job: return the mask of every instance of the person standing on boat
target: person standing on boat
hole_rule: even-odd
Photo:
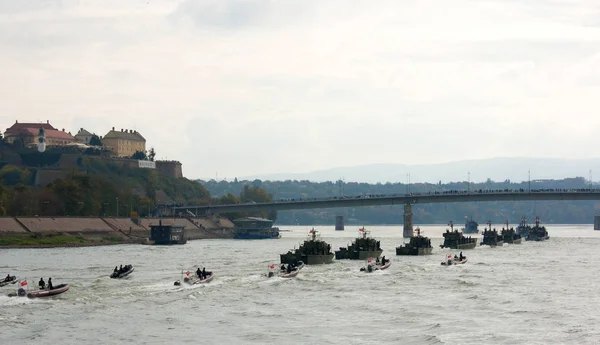
[[[196,273],[199,278],[202,278],[202,273],[199,267],[198,266]]]
[[[8,274],[4,281],[7,282],[11,280],[12,278],[10,274]]]
[[[54,289],[53,288],[51,277],[50,277],[48,281],[48,289],[50,290]]]
[[[463,256],[462,252],[460,252],[459,259],[461,261],[462,261],[464,257]]]
[[[44,289],[46,284],[44,280],[42,279],[44,278],[40,278],[40,280],[38,284],[41,290],[43,290]]]
[[[285,264],[282,264],[280,268],[281,271],[285,271],[286,269],[286,268]]]
[[[116,265],[114,269],[114,274],[117,275],[118,275],[118,268]]]
[[[206,279],[207,275],[205,268],[204,266],[202,272],[203,279]]]

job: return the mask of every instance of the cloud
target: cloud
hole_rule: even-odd
[[[138,129],[156,149],[159,157],[182,160],[187,177],[241,176],[282,171],[306,171],[370,163],[422,164],[464,159],[503,156],[594,156],[595,129],[599,126],[597,95],[600,90],[598,5],[591,1],[431,1],[351,1],[189,0],[75,1],[0,1],[0,94],[0,117],[6,127],[15,121],[49,121],[76,132],[81,126],[103,135],[112,127]]]

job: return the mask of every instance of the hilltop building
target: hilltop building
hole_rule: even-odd
[[[76,138],[78,142],[88,145],[89,145],[89,143],[94,134],[91,133],[83,128],[80,128],[79,132],[75,135],[75,139]]]
[[[114,127],[102,139],[104,146],[111,149],[118,157],[128,157],[133,155],[137,151],[146,152],[146,140],[139,132],[128,129],[121,129],[121,131],[116,131]]]
[[[45,129],[46,141],[46,145],[51,146],[64,146],[76,142],[76,138],[72,136],[70,132],[65,132],[65,129],[59,130],[53,127],[48,121],[45,123],[19,123],[16,120],[13,125],[5,131],[4,136],[7,143],[12,144],[16,142],[21,141],[24,147],[31,144],[38,145],[36,140],[38,136],[40,128]]]

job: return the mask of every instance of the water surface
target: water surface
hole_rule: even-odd
[[[136,245],[76,248],[34,249],[0,249],[0,274],[12,273],[28,279],[31,287],[41,278],[53,277],[54,286],[67,281],[72,287],[67,293],[47,299],[8,298],[6,294],[15,290],[14,286],[0,288],[0,344],[112,344],[119,343],[160,344],[446,344],[595,344],[600,338],[599,287],[600,231],[593,231],[591,225],[571,226],[552,225],[548,227],[551,239],[545,242],[527,242],[495,248],[482,247],[462,252],[470,259],[466,265],[445,268],[439,264],[450,251],[439,247],[445,227],[421,225],[425,235],[432,237],[434,255],[422,257],[395,257],[395,247],[403,243],[401,226],[374,226],[367,229],[380,241],[385,254],[393,263],[389,270],[368,274],[359,272],[362,261],[337,261],[330,265],[308,266],[294,279],[263,278],[269,263],[278,263],[279,254],[298,245],[308,234],[307,227],[287,227],[280,240],[210,240],[192,241],[185,245],[164,247]],[[196,265],[205,266],[216,273],[215,281],[205,286],[173,286],[181,272]],[[334,231],[332,226],[315,227],[334,248],[348,244],[357,234],[357,227],[347,226],[345,231]],[[116,280],[107,278],[115,265],[132,263],[136,270],[128,279]]]

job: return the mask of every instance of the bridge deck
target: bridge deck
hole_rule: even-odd
[[[387,205],[422,204],[433,203],[468,202],[505,201],[552,200],[600,200],[600,190],[555,190],[529,191],[464,192],[446,193],[437,193],[394,195],[346,197],[339,198],[302,200],[291,200],[262,203],[192,206],[178,206],[172,208],[176,211],[193,210],[202,213],[248,212],[270,210],[285,210],[352,207]]]

